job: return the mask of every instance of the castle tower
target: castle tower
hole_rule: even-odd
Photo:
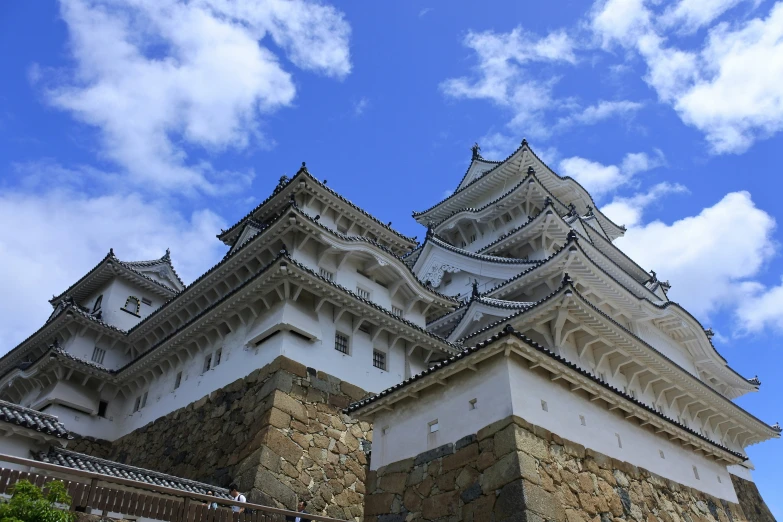
[[[767,425],[731,401],[760,387],[758,379],[747,379],[732,370],[710,342],[711,334],[683,307],[667,298],[668,285],[646,271],[612,244],[625,231],[598,210],[590,196],[575,180],[558,176],[525,143],[503,161],[485,161],[476,145],[469,168],[452,195],[413,217],[428,229],[424,242],[405,259],[417,276],[441,293],[460,296],[461,306],[427,323],[430,331],[463,348],[462,352],[384,393],[349,407],[350,414],[374,423],[374,441],[366,515],[481,520],[553,520],[650,516],[674,520],[695,505],[711,506],[707,515],[722,520],[717,514],[754,520],[749,512],[742,515],[743,492],[753,489],[745,447],[780,436],[780,427]]]

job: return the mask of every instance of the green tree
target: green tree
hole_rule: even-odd
[[[8,500],[0,500],[0,522],[73,522],[76,516],[74,513],[57,508],[55,504],[69,505],[72,499],[67,493],[64,483],[60,481],[54,481],[46,484],[46,495],[42,490],[26,480],[21,480],[12,487],[12,497]]]

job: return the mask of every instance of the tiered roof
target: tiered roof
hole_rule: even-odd
[[[67,440],[73,438],[65,427],[56,416],[51,415],[44,413],[9,402],[0,400],[0,421],[1,421],[63,439]]]

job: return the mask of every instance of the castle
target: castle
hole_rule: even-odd
[[[525,142],[502,162],[485,160],[475,145],[469,168],[451,196],[413,217],[428,229],[423,243],[401,234],[336,193],[302,167],[292,178],[283,177],[271,195],[218,237],[227,247],[226,257],[187,287],[179,278],[169,254],[152,261],[123,261],[112,251],[81,279],[51,300],[53,313],[42,327],[0,359],[1,428],[7,432],[0,452],[59,462],[94,459],[146,468],[224,487],[233,478],[254,500],[292,508],[299,497],[329,516],[375,520],[561,520],[656,517],[673,521],[692,506],[708,520],[764,520],[753,486],[745,447],[780,436],[781,428],[758,420],[731,400],[759,389],[760,382],[735,373],[711,343],[712,332],[666,295],[670,285],[641,267],[612,244],[625,230],[599,211],[584,187],[551,171]]]

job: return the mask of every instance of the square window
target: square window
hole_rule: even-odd
[[[477,400],[476,398],[469,400],[469,410],[475,410],[477,406]]]
[[[96,346],[94,349],[91,359],[94,362],[98,364],[102,364],[103,363],[106,352],[105,350],[100,348]]]
[[[215,353],[212,366],[213,368],[219,365],[221,361],[222,355],[222,348],[219,348]]]
[[[541,401],[541,407],[543,411],[548,411],[548,406],[546,401],[542,400]]]
[[[212,361],[212,355],[210,354],[205,357],[203,366],[202,373],[205,373],[210,370]]]
[[[386,371],[387,369],[386,357],[386,353],[382,351],[378,350],[373,350],[373,366],[382,370]]]
[[[323,278],[329,281],[333,281],[334,279],[334,273],[323,268],[319,268],[319,275]]]
[[[349,352],[349,337],[346,335],[336,331],[335,338],[335,348],[337,351],[347,355]]]
[[[398,317],[402,318],[404,315],[404,311],[400,308],[393,305],[392,306],[392,314]]]
[[[177,373],[175,380],[174,388],[175,390],[179,388],[181,384],[182,380],[182,371],[181,371]]]
[[[371,294],[369,290],[357,286],[356,292],[359,297],[366,300],[370,300]]]
[[[439,430],[439,424],[437,419],[431,422],[430,422],[428,426],[430,434],[435,433]]]

